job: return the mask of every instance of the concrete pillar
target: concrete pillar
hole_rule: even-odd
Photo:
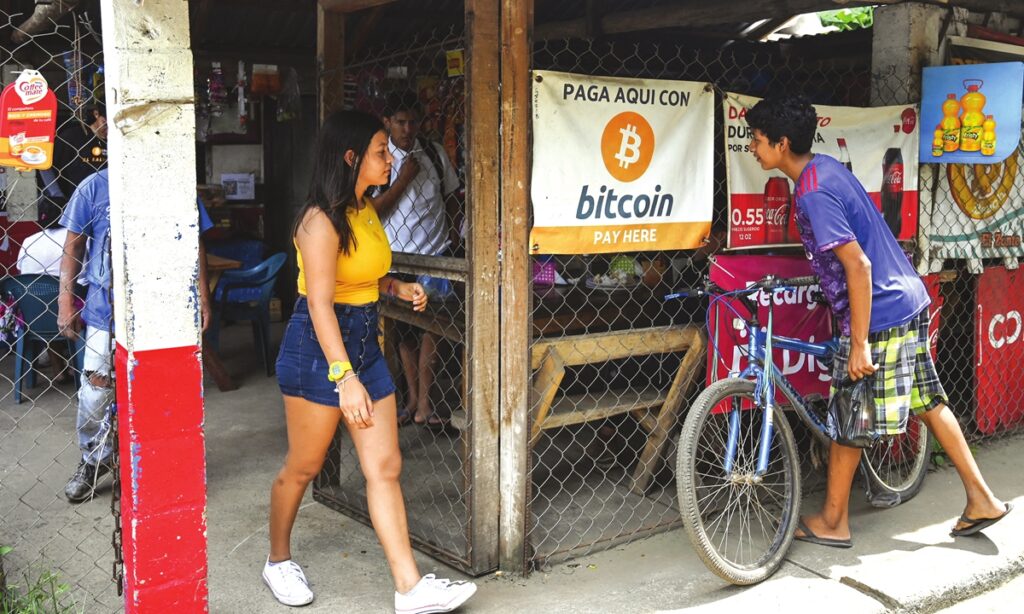
[[[902,3],[876,7],[874,14],[872,57],[872,75],[871,106],[879,106],[917,103],[921,97],[921,72],[923,67],[943,64],[946,50],[945,36],[965,34],[968,11],[959,8],[951,9],[928,4]]]
[[[101,0],[109,132],[112,260],[113,264],[122,521],[125,568],[125,612],[202,612],[207,610],[206,489],[199,318],[197,294],[198,250],[194,142],[193,61],[190,49],[188,4],[185,0]]]

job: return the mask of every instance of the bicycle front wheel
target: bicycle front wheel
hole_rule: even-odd
[[[795,440],[790,426],[781,409],[775,408],[767,471],[761,476],[756,475],[761,433],[765,413],[754,400],[754,382],[733,378],[716,382],[699,395],[685,420],[678,449],[676,478],[683,524],[699,556],[710,570],[730,583],[744,585],[758,583],[770,577],[780,566],[793,538],[800,508],[800,473]],[[735,460],[729,472],[724,467],[730,429],[730,413],[739,412],[733,422],[737,437]]]
[[[884,439],[871,448],[865,450],[862,460],[862,466],[870,483],[869,488],[872,504],[878,507],[892,507],[913,498],[920,490],[927,472],[931,446],[931,435],[925,423],[919,416],[911,415],[908,420],[907,430],[903,434]]]

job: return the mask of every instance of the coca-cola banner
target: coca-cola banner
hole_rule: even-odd
[[[794,290],[771,294],[762,290],[753,296],[759,307],[759,319],[763,325],[767,326],[769,301],[775,301],[773,328],[775,334],[813,341],[824,341],[832,338],[830,309],[810,300],[810,293],[818,287],[801,287]],[[710,276],[712,281],[729,291],[745,287],[769,274],[784,277],[813,275],[809,261],[801,256],[755,256],[721,255],[716,257]],[[729,372],[740,372],[748,365],[744,355],[746,347],[746,329],[737,330],[733,327],[734,313],[725,307],[712,308],[710,335],[718,351],[709,350],[708,384],[729,376]],[[831,375],[827,367],[813,357],[795,352],[776,349],[774,360],[802,395],[814,393],[827,397]],[[747,315],[740,305],[734,306],[740,314]]]
[[[978,302],[975,331],[976,359],[975,371],[977,398],[976,420],[979,430],[986,434],[1007,429],[1024,422],[1024,398],[1019,377],[1007,377],[1007,373],[1018,373],[1024,359],[1024,269],[1010,271],[1002,267],[987,267],[978,280]]]
[[[700,246],[710,231],[713,199],[714,91],[705,83],[643,79],[610,78],[545,71],[533,71],[533,163],[531,192],[534,224],[530,238],[531,254],[617,253],[650,250],[692,249]]]
[[[862,183],[898,240],[908,240],[916,236],[918,221],[918,155],[919,137],[918,114],[916,106],[894,106],[865,108],[816,105],[819,126],[811,151],[832,156],[847,166]],[[729,194],[729,247],[738,248],[800,243],[792,205],[792,183],[779,171],[764,171],[750,152],[751,132],[745,120],[746,112],[761,99],[727,92],[724,100],[726,153]]]

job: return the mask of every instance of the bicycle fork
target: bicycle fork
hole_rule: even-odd
[[[764,415],[758,439],[758,453],[755,471],[751,474],[735,474],[733,471],[739,443],[741,424],[741,400],[733,399],[728,419],[728,433],[726,451],[723,468],[725,473],[733,482],[752,484],[760,483],[768,467],[770,450],[774,429],[775,386],[771,372],[774,368],[772,360],[772,309],[769,310],[767,331],[762,331],[758,325],[748,326],[748,365],[740,377],[755,376],[755,401],[757,405],[752,411],[760,408]]]

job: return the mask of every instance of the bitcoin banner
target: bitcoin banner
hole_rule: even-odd
[[[910,240],[916,236],[918,224],[918,114],[915,106],[896,106],[865,108],[816,105],[818,126],[811,152],[832,156],[849,168],[865,188],[896,237],[901,240]],[[792,183],[779,171],[764,171],[750,152],[751,133],[745,119],[747,111],[761,99],[727,92],[724,99],[726,154],[729,194],[729,248],[768,246],[799,243],[792,198]]]
[[[697,248],[710,231],[713,194],[713,156],[714,94],[706,83],[642,79],[609,78],[544,71],[533,71],[533,150],[532,195],[534,224],[530,237],[531,254],[610,253]]]

